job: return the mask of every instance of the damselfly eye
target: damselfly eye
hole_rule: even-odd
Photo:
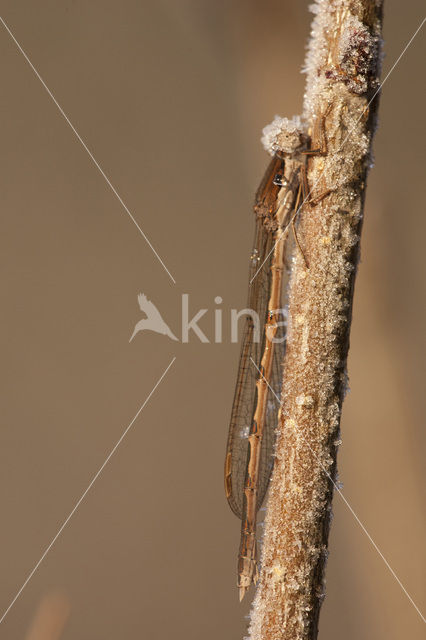
[[[288,185],[288,181],[286,180],[282,174],[276,174],[273,180],[273,184],[274,184],[281,187],[286,186]]]

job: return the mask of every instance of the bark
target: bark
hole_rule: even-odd
[[[322,130],[326,139],[326,154],[311,157],[308,166],[308,181],[312,197],[331,191],[320,203],[312,207],[305,206],[300,216],[298,234],[309,268],[296,248],[294,253],[289,288],[289,320],[275,463],[266,515],[260,578],[251,613],[250,640],[310,640],[317,637],[319,613],[324,596],[324,579],[333,490],[336,486],[336,456],[339,443],[339,428],[342,403],[346,387],[346,369],[355,275],[358,261],[367,171],[371,163],[371,147],[377,112],[381,50],[382,3],[374,0],[317,0],[313,7],[315,15],[306,63],[307,82],[304,104],[304,117],[312,132]]]

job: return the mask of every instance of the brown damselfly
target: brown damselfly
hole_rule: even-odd
[[[256,194],[254,209],[256,220],[255,240],[250,260],[248,307],[254,314],[248,314],[245,320],[241,352],[229,431],[225,464],[225,491],[231,509],[241,520],[241,536],[238,560],[238,587],[241,600],[252,583],[256,583],[258,575],[256,549],[256,531],[257,513],[264,499],[272,471],[278,408],[272,389],[279,394],[282,376],[281,370],[285,347],[282,301],[283,280],[286,269],[286,249],[289,229],[293,228],[295,240],[307,266],[307,262],[297,236],[295,223],[299,212],[305,204],[310,204],[306,176],[306,162],[309,154],[323,153],[325,141],[321,143],[321,149],[310,149],[310,138],[295,126],[281,132],[280,148],[276,150]],[[260,323],[256,327],[256,317]]]

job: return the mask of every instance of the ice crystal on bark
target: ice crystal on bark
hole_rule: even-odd
[[[361,94],[366,92],[369,85],[370,76],[374,73],[375,67],[375,61],[377,57],[377,51],[379,44],[379,38],[371,33],[369,29],[353,16],[350,16],[347,20],[346,28],[343,32],[339,42],[338,58],[340,65],[341,78],[354,93]],[[375,77],[371,86],[377,85],[377,80]]]
[[[303,71],[307,74],[307,88],[305,98],[305,117],[317,112],[315,98],[325,93],[332,83],[343,83],[353,94],[360,95],[380,85],[378,80],[381,43],[380,26],[378,22],[371,25],[364,24],[355,13],[362,15],[360,0],[354,0],[352,12],[348,10],[348,0],[318,0],[309,8],[315,15],[312,25],[310,41]],[[333,39],[333,49],[329,45],[330,39]],[[333,30],[329,31],[332,24]]]

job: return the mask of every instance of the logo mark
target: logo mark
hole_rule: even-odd
[[[162,317],[156,306],[143,294],[141,292],[138,296],[138,301],[140,309],[146,316],[146,318],[141,319],[135,326],[134,330],[129,342],[131,342],[137,333],[141,331],[148,330],[165,335],[175,341],[179,340],[173,333]]]

